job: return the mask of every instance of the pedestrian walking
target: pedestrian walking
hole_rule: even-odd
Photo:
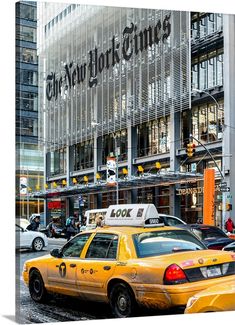
[[[225,224],[225,227],[226,231],[232,233],[234,228],[235,228],[234,224],[231,218],[232,217],[229,217]]]
[[[67,241],[69,241],[71,237],[72,236],[73,236],[77,233],[77,229],[75,223],[75,218],[72,216],[71,216],[67,218],[66,223],[66,235]]]

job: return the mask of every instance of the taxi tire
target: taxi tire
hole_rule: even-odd
[[[40,251],[42,250],[44,246],[44,242],[42,238],[38,237],[37,237],[33,240],[32,247],[34,251]]]
[[[30,273],[29,284],[29,290],[31,298],[36,302],[42,303],[47,301],[49,297],[44,285],[44,283],[41,275],[39,271],[38,270],[34,270]]]
[[[126,284],[122,283],[116,283],[112,288],[110,294],[110,303],[113,315],[117,318],[122,318],[129,317],[133,315],[136,309],[136,303],[133,292],[131,290]]]

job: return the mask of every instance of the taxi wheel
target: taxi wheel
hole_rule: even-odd
[[[35,238],[33,242],[32,247],[34,251],[41,251],[43,249],[44,245],[43,239],[39,237]]]
[[[111,290],[110,297],[110,303],[112,310],[113,313],[116,318],[128,317],[132,316],[135,310],[136,304],[134,296],[130,289],[123,283],[116,283]]]
[[[40,271],[34,270],[30,273],[29,286],[29,291],[32,299],[37,302],[45,302],[47,299],[48,301],[48,295],[46,289],[45,289],[43,280],[39,272]]]

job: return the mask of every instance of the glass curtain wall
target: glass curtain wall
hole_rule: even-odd
[[[161,131],[157,145],[151,144],[151,152],[166,152],[169,146],[168,141],[169,133],[167,123],[163,120],[173,111],[184,111],[190,106],[189,73],[190,69],[189,26],[189,13],[185,12],[148,9],[139,9],[75,5],[60,5],[52,3],[46,5],[42,3],[39,7],[39,51],[41,59],[39,63],[40,67],[40,77],[46,74],[46,84],[40,96],[40,108],[45,107],[46,115],[45,119],[46,136],[48,140],[47,151],[53,152],[61,147],[80,144],[81,147],[94,136],[93,122],[97,123],[97,136],[103,138],[104,147],[103,162],[105,156],[115,150],[111,135],[121,132],[116,139],[120,148],[120,160],[126,160],[126,134],[122,135],[128,126],[135,126],[157,120]],[[75,166],[76,170],[84,165],[77,160],[75,164],[82,166]],[[151,142],[156,141],[151,134]],[[43,80],[40,78],[40,85],[43,86]],[[47,98],[43,97],[47,90]]]

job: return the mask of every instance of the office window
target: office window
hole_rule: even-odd
[[[198,139],[203,143],[211,142],[221,140],[222,136],[223,129],[222,128],[224,121],[224,116],[223,103],[224,102],[220,101],[217,106],[214,102],[199,106],[200,107],[192,107],[192,133],[194,137]]]
[[[212,88],[213,87],[223,85],[223,49],[218,49],[198,57],[192,59],[192,82],[193,88],[202,89]]]
[[[38,109],[38,95],[34,93],[21,92],[17,92],[16,95],[16,108],[30,111],[37,111]]]
[[[36,29],[31,27],[19,25],[16,25],[16,39],[31,42],[36,42]]]
[[[27,118],[24,117],[16,121],[16,134],[20,135],[33,136],[37,136],[38,128],[38,121],[37,119]]]
[[[50,153],[51,157],[51,165],[50,172],[51,176],[56,175],[65,174],[66,172],[66,160],[67,162],[66,155],[66,148],[62,148],[60,149]]]
[[[167,117],[161,118],[157,120],[142,124],[137,127],[137,137],[138,141],[137,148],[137,154],[139,157],[151,155],[159,153],[169,152],[170,142],[170,120],[169,116]]]
[[[74,159],[74,170],[79,170],[93,167],[94,165],[94,140],[92,139],[76,145],[75,144]]]
[[[112,134],[105,135],[102,140],[102,147],[103,145],[102,151],[103,155],[102,156],[102,164],[105,165],[107,161],[107,157],[111,155],[118,156],[118,161],[125,161],[127,158],[127,131],[128,130],[124,129],[120,131],[115,133],[114,135]],[[116,144],[116,149],[115,146],[115,142]]]
[[[37,19],[37,8],[33,6],[25,5],[27,4],[17,3],[16,8],[16,17],[28,20],[31,20],[36,21]]]
[[[37,86],[38,84],[38,75],[37,71],[24,70],[18,69],[16,71],[16,82],[19,83],[27,85],[32,85]]]
[[[192,37],[195,41],[199,39],[202,39],[206,37],[222,30],[223,26],[223,16],[222,14],[212,13],[206,13],[208,14],[202,13],[198,13],[192,16],[191,33]]]
[[[36,50],[27,48],[17,47],[16,50],[16,60],[19,61],[27,63],[36,64],[38,63],[38,60]]]

